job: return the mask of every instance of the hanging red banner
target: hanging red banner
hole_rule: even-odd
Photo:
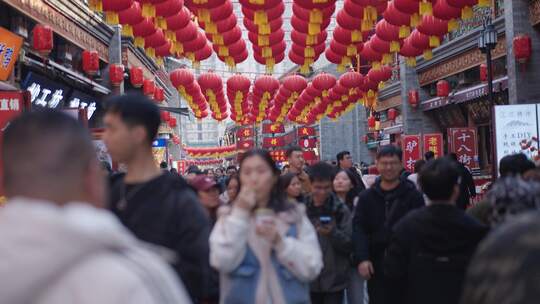
[[[443,134],[441,133],[434,133],[430,134],[424,134],[423,137],[423,149],[424,153],[431,151],[435,154],[435,158],[438,158],[443,156]]]
[[[459,162],[470,169],[475,169],[479,168],[478,160],[477,145],[476,128],[449,128],[448,131],[450,146],[450,151],[456,154]]]
[[[286,151],[284,150],[273,150],[275,151],[270,151],[270,154],[274,161],[279,162],[286,161]]]
[[[303,154],[303,156],[306,161],[311,163],[314,162],[318,161],[319,159],[315,151],[304,151]]]
[[[263,126],[263,134],[284,133],[285,131],[285,129],[283,124],[264,123]]]
[[[268,137],[263,139],[263,148],[267,148],[280,147],[284,146],[284,141],[282,137]]]
[[[414,171],[414,165],[416,161],[422,159],[421,153],[420,142],[421,138],[420,135],[404,135],[402,138],[403,162],[404,167],[407,171],[412,172]]]
[[[302,139],[299,139],[299,141],[298,143],[300,147],[305,148],[315,148],[317,143],[317,139],[315,138],[306,138]]]
[[[236,133],[237,138],[249,138],[253,137],[254,133],[254,130],[251,128],[242,128],[237,130]]]
[[[237,143],[237,149],[248,150],[253,148],[254,146],[254,140],[250,139],[242,139],[244,140],[239,140]]]
[[[300,127],[297,129],[297,133],[298,137],[314,136],[316,135],[315,128],[311,127]]]

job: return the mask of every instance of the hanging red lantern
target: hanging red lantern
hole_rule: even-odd
[[[361,86],[364,81],[364,77],[359,72],[353,71],[349,71],[341,76],[339,79],[338,84],[342,86],[347,89],[357,88],[357,87]]]
[[[154,80],[148,79],[144,79],[143,84],[143,93],[146,97],[147,96],[153,97],[155,89],[155,84]]]
[[[169,127],[171,128],[175,128],[177,125],[177,119],[173,117],[172,116],[168,122]]]
[[[393,25],[399,27],[399,38],[403,39],[409,36],[410,32],[410,23],[411,17],[409,14],[402,12],[395,7],[394,1],[390,1],[386,10],[383,14],[384,20]]]
[[[519,35],[513,38],[513,50],[515,59],[520,63],[525,63],[531,57],[532,51],[532,44],[531,39],[529,36],[525,35]]]
[[[156,87],[154,92],[153,99],[159,103],[163,102],[165,99],[164,89],[160,87]]]
[[[166,111],[162,111],[160,112],[162,121],[165,122],[169,121],[171,117],[170,114],[170,112]]]
[[[422,33],[429,36],[429,45],[431,48],[440,46],[441,41],[441,37],[445,35],[448,31],[448,21],[439,19],[431,15],[426,15],[422,17],[422,22],[418,25],[417,30]]]
[[[44,56],[48,56],[48,54],[52,51],[53,47],[53,32],[52,28],[46,25],[38,24],[33,28],[33,49],[37,51],[40,55]]]
[[[132,26],[133,28],[133,34],[135,37],[134,43],[136,47],[144,48],[145,46],[145,41],[144,37],[150,36],[151,35],[155,33],[157,29],[156,28],[153,22],[152,18],[145,18],[144,20],[139,23]]]
[[[450,5],[447,0],[436,0],[433,9],[433,16],[440,19],[444,20],[448,20],[448,32],[453,31],[457,29],[459,25],[458,20],[461,15],[461,9]]]
[[[130,81],[133,87],[138,88],[140,88],[143,84],[143,80],[144,76],[143,75],[143,71],[142,67],[138,67],[132,66],[130,70]]]
[[[408,101],[411,106],[411,107],[416,108],[419,104],[419,94],[418,90],[415,90],[413,89],[408,91]]]
[[[119,86],[123,83],[124,77],[124,66],[120,64],[110,64],[109,67],[109,77],[112,85],[115,86]]]
[[[83,71],[87,74],[92,76],[96,75],[99,70],[99,55],[97,51],[92,51],[84,50],[82,53],[82,65]]]
[[[118,12],[119,23],[122,24],[122,35],[130,37],[134,36],[133,30],[133,26],[143,21],[145,19],[142,15],[142,10],[140,4],[136,1],[134,1],[130,8],[126,9],[122,11]]]
[[[436,85],[437,96],[440,97],[448,97],[449,95],[450,89],[450,85],[448,81],[444,80],[439,80]]]
[[[368,116],[367,124],[368,122],[368,127],[371,129],[375,127],[376,121],[375,117],[374,116],[370,116],[369,118]]]
[[[487,68],[487,64],[483,63],[479,65],[480,75],[480,80],[483,82],[487,81],[488,75]]]
[[[397,115],[397,110],[393,108],[391,108],[387,111],[387,115],[388,119],[394,121],[396,119]]]
[[[242,7],[242,11],[244,18],[248,18],[256,24],[266,24],[270,21],[282,16],[285,10],[285,5],[281,0],[276,6],[266,9],[262,9],[254,10],[244,6]]]
[[[411,41],[411,37],[405,39],[403,44],[400,50],[399,54],[405,57],[406,59],[406,64],[411,67],[415,66],[416,64],[416,56],[418,56],[422,54],[422,50],[413,47]]]

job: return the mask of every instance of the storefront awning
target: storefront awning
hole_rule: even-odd
[[[445,106],[451,104],[457,104],[476,99],[480,97],[488,95],[488,87],[487,83],[483,83],[475,86],[456,91],[455,93],[451,93],[449,97],[437,97],[421,102],[420,109],[424,111],[428,111]],[[508,76],[504,76],[493,81],[493,90],[495,93],[507,90],[508,86]]]

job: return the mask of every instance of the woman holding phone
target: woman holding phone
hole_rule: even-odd
[[[322,257],[316,233],[302,206],[288,202],[278,185],[279,171],[268,152],[264,150],[251,150],[244,154],[241,160],[239,173],[241,189],[229,212],[225,212],[218,220],[210,236],[210,264],[221,273],[220,303],[248,304],[310,303],[308,283],[318,275],[322,267]]]

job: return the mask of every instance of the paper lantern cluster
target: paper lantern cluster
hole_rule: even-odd
[[[248,32],[248,37],[252,44],[253,54],[254,58],[258,63],[266,66],[267,72],[272,72],[275,65],[282,61],[285,57],[286,44],[284,39],[285,35],[282,28],[283,22],[282,15],[285,9],[285,6],[282,0],[239,0],[242,7],[243,23]]]
[[[288,113],[291,108],[295,103],[300,95],[304,90],[307,86],[307,82],[304,77],[297,75],[291,75],[286,77],[285,77],[276,95],[272,101],[272,106],[268,109],[267,116],[268,119],[273,122],[283,123]]]
[[[233,12],[233,6],[231,0],[187,0],[185,4],[197,18],[198,24],[205,32],[207,39],[212,42],[212,47],[220,60],[226,63],[229,67],[233,67],[237,64],[246,60],[248,56],[246,45],[242,37],[242,32],[237,23],[237,18]]]
[[[254,83],[251,101],[252,101],[251,110],[251,114],[254,119],[256,123],[261,123],[265,119],[267,110],[276,93],[280,86],[280,81],[271,76],[267,75],[264,75],[257,78]]]
[[[228,117],[227,106],[223,89],[223,83],[221,77],[215,73],[211,72],[207,72],[200,75],[197,80],[198,83],[202,92],[205,97],[212,112],[212,118],[218,121],[222,121]]]
[[[187,102],[189,106],[193,112],[195,117],[199,119],[204,118],[208,116],[208,108],[207,103],[205,97],[202,93],[199,84],[195,81],[195,77],[191,71],[187,69],[178,69],[170,72],[170,79],[173,86],[177,89],[179,93]]]
[[[336,0],[294,0],[292,6],[293,14],[290,22],[293,28],[291,35],[292,44],[288,55],[291,61],[301,66],[300,71],[305,74],[308,73],[312,64],[316,62],[325,49],[325,42],[327,35],[326,28],[329,26],[331,18],[335,10],[335,4]]]
[[[229,157],[234,155],[238,152],[235,144],[230,146],[207,147],[203,148],[183,147],[184,151],[191,157],[196,158],[220,158]]]
[[[241,75],[234,75],[227,80],[227,95],[229,102],[231,110],[231,119],[238,124],[250,124],[253,120],[250,111],[250,106],[248,98],[251,85],[250,79],[245,76]]]
[[[321,73],[313,78],[312,82],[308,84],[307,88],[303,91],[292,108],[289,112],[287,118],[291,121],[301,124],[310,124],[316,121],[318,113],[315,107],[321,104],[329,98],[330,92],[337,82],[335,76],[327,73]]]

